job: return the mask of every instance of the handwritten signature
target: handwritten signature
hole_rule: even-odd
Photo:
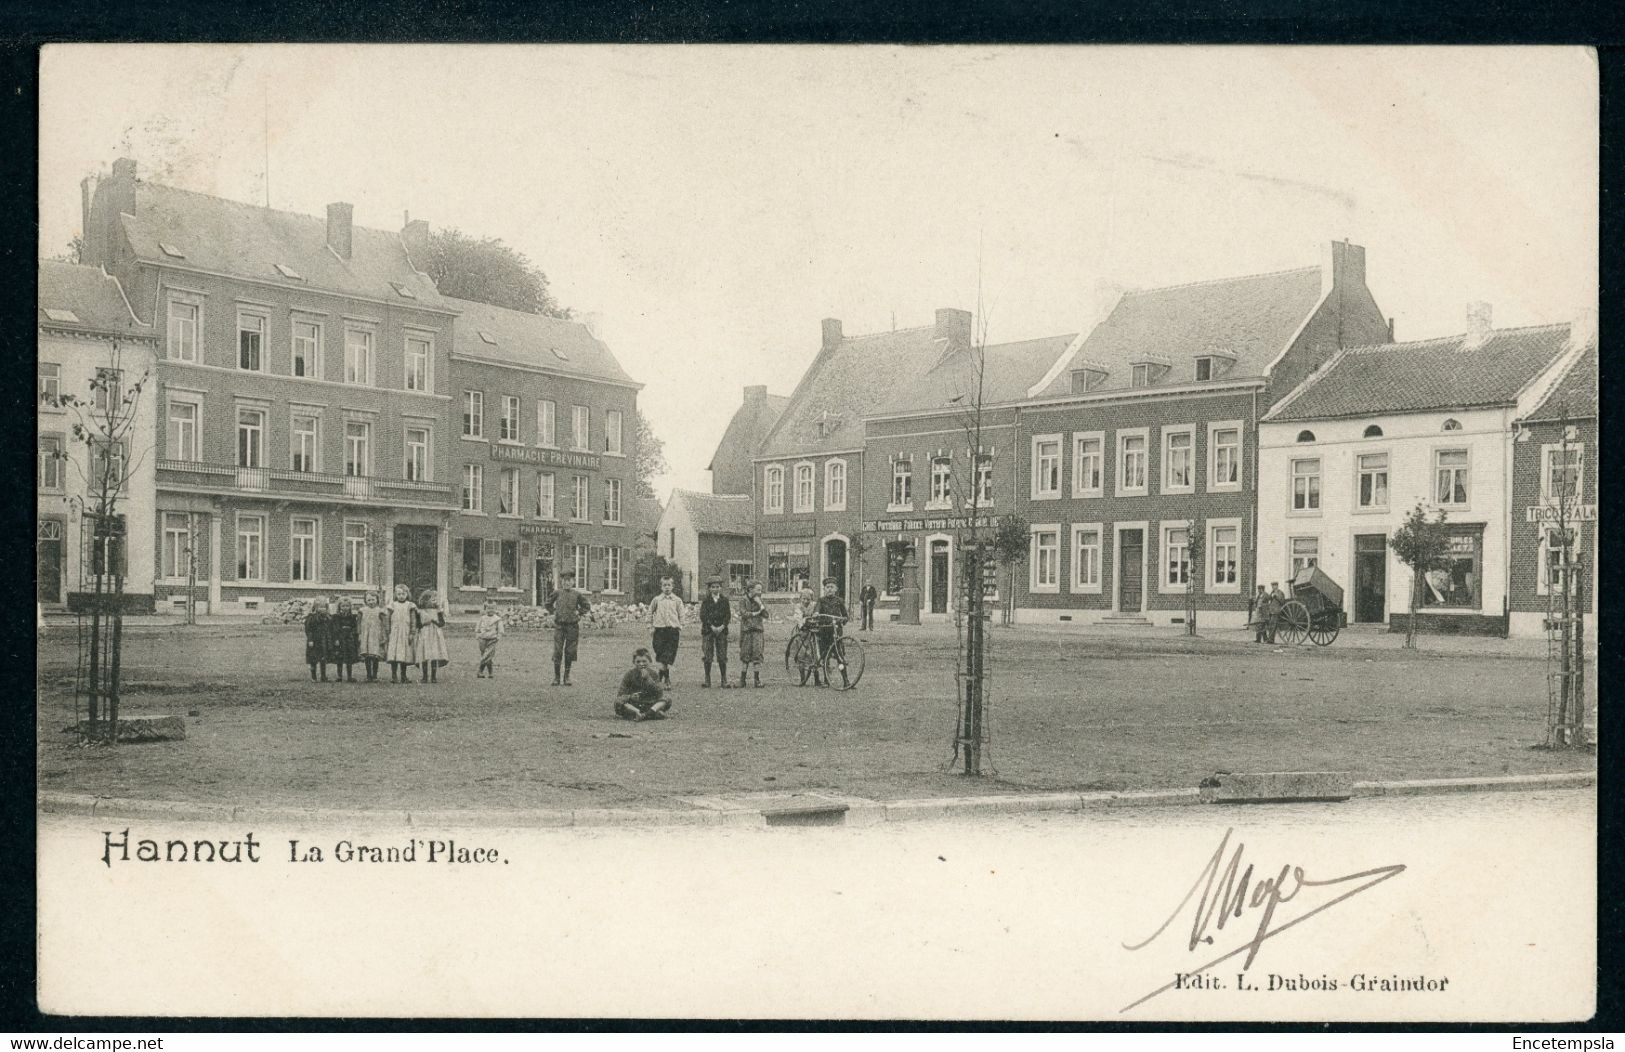
[[[1245,952],[1244,971],[1251,966],[1264,942],[1294,926],[1405,871],[1404,864],[1386,865],[1324,880],[1310,879],[1300,865],[1282,865],[1277,875],[1254,880],[1254,866],[1250,862],[1243,867],[1244,843],[1238,842],[1226,862],[1225,858],[1234,830],[1229,828],[1191,887],[1162,924],[1145,939],[1137,943],[1123,943],[1125,950],[1142,950],[1169,929],[1192,899],[1196,899],[1187,949],[1193,953],[1201,946],[1216,943],[1212,931],[1223,931],[1228,921],[1241,921],[1244,927],[1256,915],[1257,925],[1248,941],[1184,974],[1198,975]],[[1308,911],[1271,928],[1278,906],[1292,901],[1306,888],[1344,885],[1362,882]],[[1121,1009],[1127,1011],[1176,986],[1175,979]]]

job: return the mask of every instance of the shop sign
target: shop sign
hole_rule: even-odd
[[[566,535],[566,531],[563,525],[530,523],[521,523],[518,528],[519,534],[524,537],[545,536],[561,537]]]
[[[1597,520],[1597,508],[1595,504],[1576,505],[1572,504],[1563,509],[1554,504],[1526,506],[1526,522],[1532,524],[1554,524],[1558,522],[1561,510],[1565,513],[1563,517],[1569,522],[1592,522]]]
[[[565,451],[556,449],[496,444],[490,445],[490,459],[494,461],[511,462],[591,470],[601,470],[601,457],[595,454]]]
[[[993,516],[885,519],[863,521],[864,530],[873,532],[946,531],[975,528],[992,528],[997,524]]]

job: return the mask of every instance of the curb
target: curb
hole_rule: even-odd
[[[179,821],[285,823],[295,825],[344,824],[368,828],[528,828],[707,827],[767,828],[768,821],[760,806],[742,802],[736,808],[693,805],[688,809],[460,810],[427,811],[298,809],[135,800],[42,792],[37,801],[42,814],[106,818],[149,818]],[[1201,805],[1197,788],[1141,791],[1030,794],[875,801],[851,798],[841,824],[859,826],[923,819],[1051,812],[1074,812]],[[1405,797],[1480,792],[1514,792],[1595,787],[1596,772],[1571,772],[1562,774],[1355,782],[1353,798]]]

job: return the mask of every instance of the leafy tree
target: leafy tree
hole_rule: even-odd
[[[641,410],[634,410],[634,427],[633,462],[636,492],[639,497],[654,499],[653,477],[669,472],[670,466],[664,454],[664,443],[655,433]]]
[[[571,311],[559,305],[550,290],[548,277],[524,255],[497,238],[477,239],[453,228],[432,231],[429,236],[427,259],[423,261],[424,270],[443,294],[490,304],[524,312],[560,318],[571,318]]]
[[[639,603],[648,603],[660,590],[660,581],[663,576],[672,576],[674,583],[674,592],[681,596],[684,577],[683,571],[677,564],[652,551],[646,551],[639,556],[634,567],[634,598]]]
[[[1012,623],[1014,602],[1016,593],[1016,571],[1027,559],[1030,543],[1029,524],[1019,514],[1011,513],[1000,518],[997,522],[993,544],[994,550],[1000,563],[1006,570],[1009,597],[1004,605],[1004,619],[1006,624]]]
[[[1390,540],[1390,546],[1399,560],[1411,569],[1412,575],[1407,633],[1405,647],[1415,649],[1416,615],[1422,585],[1426,574],[1442,565],[1448,550],[1448,531],[1446,525],[1446,513],[1440,508],[1433,519],[1429,519],[1423,506],[1419,502],[1407,515]]]

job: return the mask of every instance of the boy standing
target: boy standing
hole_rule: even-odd
[[[847,617],[847,612],[844,602],[838,593],[838,581],[834,578],[826,578],[823,582],[823,595],[818,601],[816,613],[823,616],[818,629],[819,651],[820,657],[830,653]],[[844,689],[847,684],[847,673],[844,662],[839,664]]]
[[[681,598],[674,594],[674,580],[669,574],[661,577],[661,593],[652,600],[650,607],[654,659],[661,665],[659,674],[661,682],[670,685],[670,666],[674,664],[680,639],[680,632],[684,611],[684,604]]]
[[[554,621],[553,685],[560,685],[561,659],[563,671],[563,685],[571,685],[570,670],[578,655],[579,627],[580,617],[591,610],[589,599],[575,589],[575,575],[571,572],[564,572],[561,576],[561,586],[554,596],[552,610]]]
[[[763,586],[757,581],[749,585],[742,601],[740,657],[741,663],[741,674],[740,687],[746,687],[746,673],[754,668],[754,687],[761,687],[760,670],[764,653],[766,607],[763,597]]]
[[[708,593],[699,606],[699,616],[702,632],[702,658],[705,674],[703,687],[711,687],[711,670],[714,658],[720,672],[720,684],[723,689],[730,689],[727,670],[727,649],[731,617],[731,605],[728,597],[722,593],[722,583],[719,577],[713,576],[707,582]]]
[[[615,714],[621,718],[634,721],[663,718],[670,707],[669,688],[662,685],[660,678],[652,668],[652,658],[648,648],[639,647],[633,653],[633,668],[622,677],[615,704]]]

